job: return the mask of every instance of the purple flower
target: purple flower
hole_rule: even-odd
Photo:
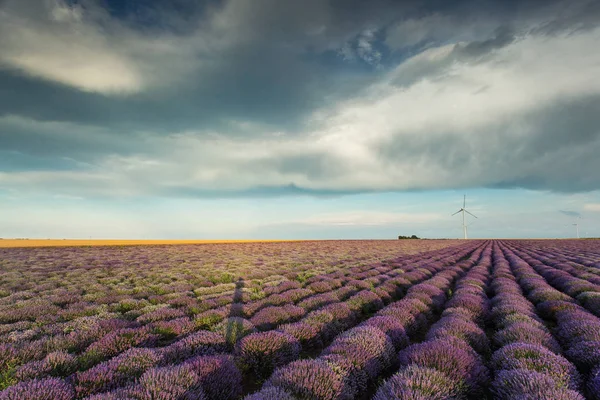
[[[296,397],[301,398],[319,400],[348,400],[353,399],[356,393],[352,391],[346,380],[332,369],[325,361],[318,360],[302,360],[294,362],[282,368],[276,370],[271,377],[265,384],[264,388],[277,387]]]
[[[162,361],[163,364],[171,363],[184,360],[195,355],[211,355],[216,353],[225,352],[228,348],[224,336],[214,332],[204,331],[198,331],[166,347],[161,349]]]
[[[462,390],[460,382],[455,381],[445,374],[435,369],[411,365],[397,373],[384,383],[379,389],[372,400],[451,400],[456,398]]]
[[[347,391],[354,393],[363,393],[367,390],[371,379],[366,371],[357,367],[354,362],[343,355],[339,354],[329,354],[324,356],[319,357],[318,360],[325,362],[335,373],[343,378],[347,387]]]
[[[298,358],[301,348],[300,344],[296,338],[284,332],[272,331],[251,334],[245,337],[238,342],[235,349],[235,353],[236,359],[243,370],[248,371],[255,375],[258,380],[267,378],[276,367],[284,365]]]
[[[185,316],[184,310],[165,307],[142,315],[137,318],[137,321],[143,324],[147,324],[146,323],[172,319],[183,317]]]
[[[458,292],[445,304],[446,308],[461,307],[465,308],[473,312],[475,316],[479,317],[480,319],[485,316],[488,311],[489,307],[488,300],[481,295],[467,294]]]
[[[349,299],[346,302],[351,309],[358,311],[364,314],[368,314],[379,310],[384,307],[384,305],[380,297],[371,291],[369,290],[363,290],[358,293],[354,295]]]
[[[137,400],[130,394],[131,388],[129,387],[123,387],[125,388],[120,388],[113,391],[101,393],[89,396],[84,399],[86,400]]]
[[[492,390],[497,400],[512,400],[516,398],[526,399],[555,400],[584,400],[583,396],[577,392],[558,385],[555,380],[548,375],[533,371],[521,369],[516,369],[512,370],[503,370],[499,372],[492,384]]]
[[[493,337],[495,342],[498,346],[503,346],[512,343],[518,342],[541,345],[549,349],[557,354],[561,352],[561,348],[552,335],[548,332],[538,327],[525,322],[517,322],[500,331],[496,332]]]
[[[75,371],[77,364],[76,358],[72,355],[63,351],[49,353],[43,360],[37,361],[33,361],[22,366],[16,371],[16,375],[17,379],[22,380],[45,377],[49,375],[56,376],[66,376]]]
[[[533,302],[537,304],[538,303],[546,301],[558,300],[561,301],[574,302],[568,295],[557,290],[552,288],[544,287],[545,288],[536,289],[528,293],[528,298]]]
[[[267,330],[272,329],[281,324],[290,322],[304,315],[305,311],[303,308],[288,304],[288,305],[277,307],[268,307],[264,308],[254,315],[250,320],[259,330]]]
[[[161,335],[167,338],[173,338],[177,336],[187,334],[193,331],[196,327],[195,323],[187,317],[181,317],[183,318],[178,318],[167,321],[158,321],[151,324],[153,332]]]
[[[324,293],[316,295],[306,298],[299,303],[298,302],[298,306],[303,308],[308,311],[313,310],[328,304],[334,303],[339,301],[338,297],[331,293]]]
[[[600,317],[600,292],[594,291],[596,292],[584,292],[578,295],[577,299],[585,308],[589,310],[597,316]]]
[[[566,351],[565,355],[579,367],[583,371],[589,371],[595,366],[600,365],[600,341],[583,341],[575,344]]]
[[[148,369],[157,365],[161,358],[156,351],[152,349],[138,348],[132,348],[106,362],[101,363],[86,371],[76,373],[76,391],[79,396],[83,396],[98,392],[112,389],[124,384],[128,381],[140,376]]]
[[[522,314],[508,314],[508,315],[501,317],[495,321],[497,329],[501,330],[508,327],[514,323],[523,322],[530,324],[528,325],[536,326],[541,329],[545,331],[545,327],[542,321],[538,318],[533,318],[530,316]]]
[[[564,311],[577,311],[581,310],[581,306],[574,303],[561,300],[549,300],[537,304],[536,308],[542,317],[551,319],[556,318],[557,313]]]
[[[296,338],[300,343],[303,350],[317,350],[323,348],[323,343],[321,339],[321,328],[317,325],[312,325],[302,321],[295,323],[280,325],[278,329],[280,331],[288,334]]]
[[[395,350],[389,337],[379,329],[373,326],[360,326],[350,330],[337,337],[333,343],[324,351],[323,355],[332,354],[339,354],[345,357],[353,363],[357,368],[365,371],[374,380],[383,370],[392,366],[395,362]]]
[[[96,342],[90,345],[80,359],[84,365],[91,366],[102,360],[116,355],[130,348],[141,344],[151,338],[149,330],[145,328],[136,328],[132,329],[120,329],[112,332],[106,335]]]
[[[533,344],[519,343],[514,343],[503,347],[494,353],[492,361],[495,370],[501,370],[524,369],[543,373],[552,377],[558,385],[571,389],[577,390],[581,383],[581,378],[575,366],[568,361],[563,357],[554,353],[542,346]]]
[[[19,383],[0,392],[0,400],[71,400],[75,398],[75,392],[72,385],[61,379],[55,378],[37,379]]]
[[[307,286],[308,289],[311,290],[316,293],[322,293],[329,292],[334,289],[330,282],[324,281],[319,281],[321,282],[316,282],[312,283]]]
[[[242,393],[242,376],[235,364],[232,357],[228,355],[219,355],[215,356],[199,356],[186,361],[183,365],[189,366],[198,376],[203,390],[209,399],[217,399],[230,400],[237,399]]]
[[[489,377],[489,372],[478,355],[465,344],[461,346],[456,341],[444,340],[438,340],[440,339],[412,345],[399,353],[400,364],[406,366],[413,364],[423,367],[432,368],[445,373],[452,379],[465,382],[471,392],[477,392],[487,381]]]
[[[179,366],[155,368],[149,370],[142,375],[137,385],[128,392],[133,398],[141,400],[171,400],[175,399],[188,400],[203,400],[206,398],[201,388],[198,375],[192,371],[191,367],[184,365],[177,365]]]
[[[301,284],[299,282],[295,281],[284,281],[279,284],[275,286],[268,286],[264,288],[263,287],[263,292],[268,295],[275,293],[279,293],[292,289],[296,289],[301,288]]]
[[[346,329],[351,326],[355,324],[357,319],[357,314],[350,308],[348,304],[344,303],[334,303],[324,307],[320,310],[328,313],[333,316],[333,326],[338,327],[342,329]]]
[[[244,397],[244,400],[295,400],[297,399],[284,390],[278,387],[267,387],[256,393]]]
[[[518,301],[510,302],[503,302],[493,307],[491,311],[490,318],[494,320],[505,316],[511,314],[519,314],[526,315],[532,317],[536,316],[535,310],[531,304],[524,301]]]
[[[408,346],[410,341],[402,323],[396,319],[390,316],[377,316],[370,318],[361,324],[363,326],[372,326],[379,329],[389,337],[396,350],[399,350]]]
[[[461,317],[456,316],[452,317],[446,317],[437,322],[430,330],[426,336],[426,340],[433,339],[442,339],[451,336],[464,340],[478,353],[488,353],[490,349],[489,339],[484,331],[472,321],[466,320]]]
[[[591,374],[588,383],[587,388],[588,386],[588,392],[593,400],[600,400],[600,367],[594,370]]]
[[[590,314],[590,319],[573,319],[561,318],[559,322],[557,331],[556,331],[558,338],[562,340],[569,345],[569,347],[580,342],[589,341],[600,341],[600,320]]]

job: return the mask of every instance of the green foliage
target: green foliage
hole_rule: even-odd
[[[153,329],[153,333],[160,335],[165,339],[169,340],[175,338],[177,335],[171,327],[156,327]]]
[[[266,296],[260,287],[252,287],[250,290],[250,299],[253,301],[259,300],[265,297]]]
[[[198,329],[208,329],[208,330],[212,329],[215,325],[223,320],[223,317],[220,316],[216,314],[207,314],[209,315],[198,316],[194,321],[195,324]]]
[[[219,275],[213,275],[208,278],[213,284],[230,283],[232,283],[236,281],[236,277],[232,274],[226,272]]]
[[[296,278],[297,281],[303,284],[311,277],[317,275],[312,271],[304,271],[300,273],[299,273]]]
[[[15,378],[16,365],[10,362],[5,369],[0,370],[0,390],[4,390],[4,389],[17,383],[17,381]]]

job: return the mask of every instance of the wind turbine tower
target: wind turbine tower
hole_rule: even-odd
[[[476,218],[477,218],[475,215],[466,210],[466,195],[464,195],[463,203],[463,207],[453,214],[451,215],[453,216],[459,213],[462,213],[462,222],[464,239],[467,239],[467,227],[465,217],[465,213],[466,213]]]
[[[572,225],[576,227],[576,238],[579,239],[580,239],[579,228],[579,222],[577,222]],[[581,219],[581,217],[578,218]]]

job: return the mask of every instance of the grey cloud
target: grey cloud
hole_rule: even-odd
[[[494,31],[494,36],[484,41],[473,41],[463,46],[458,45],[455,49],[456,52],[466,57],[471,57],[475,58],[486,55],[495,50],[507,46],[515,40],[515,36],[512,30],[506,26],[501,26]]]
[[[169,11],[159,4],[122,18],[92,7],[90,14],[92,28],[104,24],[117,32],[100,37],[118,48],[124,62],[134,70],[147,61],[150,72],[141,71],[141,87],[125,95],[77,87],[77,82],[58,82],[11,67],[0,68],[0,144],[0,171],[33,173],[15,178],[4,176],[4,185],[26,186],[28,181],[46,190],[63,185],[70,194],[104,195],[115,187],[125,188],[115,193],[187,196],[243,196],[295,194],[332,195],[359,191],[425,189],[454,186],[520,187],[566,191],[598,189],[600,180],[588,171],[598,170],[600,98],[587,94],[567,94],[561,102],[544,103],[534,110],[512,113],[482,127],[486,134],[476,135],[467,128],[461,132],[437,127],[426,133],[418,130],[386,137],[365,150],[373,150],[382,170],[367,176],[371,161],[340,154],[346,140],[340,138],[338,146],[316,147],[319,131],[328,128],[327,121],[315,121],[315,113],[332,113],[347,100],[361,102],[370,89],[388,78],[394,89],[409,88],[422,81],[439,82],[457,65],[493,62],[494,55],[529,35],[552,35],[595,27],[592,15],[598,11],[592,2],[576,0],[569,9],[564,1],[540,2],[441,2],[349,1],[284,2],[275,0],[210,2],[197,9],[186,0],[181,0],[182,7],[191,7],[188,13]],[[298,139],[298,152],[266,138],[266,152],[259,156],[230,160],[226,153],[199,145],[180,158],[167,152],[182,152],[174,137],[183,131],[200,140],[216,135],[245,143],[258,153],[259,141],[273,133],[282,133],[282,142]],[[392,178],[397,169],[414,167],[415,174],[431,166],[454,175],[454,180],[424,179],[422,186],[371,181],[387,173]],[[4,4],[18,4],[18,12],[29,17],[32,29],[62,29],[49,22],[34,0],[12,1]],[[211,169],[233,181],[232,175],[244,173],[238,188],[209,187],[193,177]],[[339,52],[388,69],[361,69],[344,61]],[[158,177],[145,161],[163,162],[171,169]],[[495,84],[484,82],[472,91],[485,95]],[[132,49],[138,46],[159,56],[140,57]],[[153,85],[167,72],[177,76],[163,85]],[[61,175],[33,175],[37,171],[75,172]],[[120,164],[126,157],[137,157],[140,165]],[[433,57],[441,44],[449,44],[446,53]],[[187,173],[193,176],[168,184],[162,184]],[[398,53],[379,52],[386,44]],[[410,18],[414,32],[401,26]],[[386,74],[401,62],[396,75]],[[527,135],[510,134],[526,127]],[[559,15],[552,12],[565,8],[569,12]],[[363,38],[360,55],[355,45]],[[461,14],[469,17],[459,25]],[[106,164],[113,168],[103,175]]]
[[[147,60],[131,53],[128,57],[133,61],[170,74],[182,74],[167,87],[152,88],[123,97],[109,97],[95,93],[86,93],[74,88],[21,74],[13,70],[0,70],[0,115],[14,114],[41,120],[68,121],[132,131],[141,130],[175,131],[199,127],[221,129],[228,119],[248,120],[275,125],[290,130],[303,123],[312,111],[347,96],[377,78],[351,71],[341,71],[338,64],[333,65],[325,56],[330,52],[334,54],[368,30],[382,30],[407,17],[434,14],[453,21],[462,12],[472,16],[467,23],[450,23],[449,28],[454,32],[485,22],[486,31],[476,32],[490,38],[478,41],[469,36],[465,38],[471,42],[462,52],[482,51],[507,39],[493,34],[514,12],[515,4],[508,2],[503,7],[493,2],[458,1],[451,6],[443,6],[436,2],[396,2],[389,0],[366,2],[356,0],[326,2],[315,0],[300,3],[268,0],[249,3],[237,0],[222,2],[208,2],[201,6],[186,0],[179,0],[178,6],[186,12],[177,12],[161,4],[146,7],[133,13],[144,24],[132,17],[120,21],[97,7],[88,7],[91,23],[107,25],[106,31],[115,30],[114,37],[108,36],[105,40],[118,40],[118,46],[127,54],[141,44],[148,54],[156,51],[157,57]],[[7,12],[18,12],[39,29],[46,29],[48,17],[37,0],[11,1]],[[376,64],[381,56],[371,43],[371,51],[363,51],[363,56]],[[518,2],[534,10],[548,7],[534,6],[535,2]],[[426,65],[424,70],[415,72],[416,78],[429,75]],[[437,26],[423,26],[426,37]],[[441,37],[451,40],[462,39],[443,32]],[[155,44],[151,38],[159,37],[166,45]],[[497,18],[491,23],[483,15]],[[182,50],[170,49],[169,43]],[[150,75],[152,81],[161,80]]]
[[[580,217],[581,215],[581,213],[575,211],[565,210],[559,210],[559,213],[563,214],[570,217]]]
[[[486,128],[486,135],[461,134],[439,131],[422,135],[400,136],[384,141],[379,149],[379,155],[393,165],[396,160],[402,160],[402,164],[432,165],[449,172],[456,177],[449,185],[468,186],[482,186],[502,188],[523,188],[564,192],[592,191],[600,188],[600,176],[592,171],[600,171],[600,160],[597,156],[600,151],[600,95],[574,101],[561,101],[549,107],[505,120]],[[527,126],[527,134],[514,136],[510,133]]]

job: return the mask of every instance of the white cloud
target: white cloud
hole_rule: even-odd
[[[434,213],[415,213],[387,212],[356,210],[358,211],[340,212],[333,212],[313,215],[296,221],[285,221],[281,224],[298,224],[318,226],[385,226],[403,224],[408,224],[412,225],[429,223],[445,219],[442,215]]]
[[[584,205],[584,210],[589,211],[596,212],[600,212],[600,203],[589,203]]]
[[[287,186],[291,184],[307,189],[348,191],[422,189],[484,186],[529,179],[540,181],[551,188],[568,184],[580,175],[582,161],[593,166],[600,143],[592,137],[579,142],[559,132],[545,141],[548,110],[564,101],[579,101],[600,94],[600,82],[596,79],[600,53],[591,51],[600,40],[600,29],[550,36],[528,35],[477,60],[455,56],[460,51],[451,45],[427,50],[388,72],[376,83],[348,100],[315,112],[310,121],[311,130],[293,134],[242,121],[234,121],[246,131],[244,136],[228,137],[227,132],[190,131],[166,136],[147,134],[134,151],[127,154],[107,154],[83,172],[70,171],[3,173],[0,177],[0,184],[23,188],[27,186],[65,191],[66,195],[78,196],[80,191],[113,195],[127,195],[176,192],[180,190],[242,190],[265,186]],[[536,138],[549,147],[541,151],[527,141]],[[595,178],[591,175],[583,183],[592,187]],[[573,176],[572,165],[578,165],[578,176]]]
[[[129,94],[176,80],[178,76],[198,67],[198,62],[188,39],[180,40],[170,35],[163,34],[146,37],[125,25],[110,18],[103,9],[90,2],[85,2],[86,6],[72,5],[63,0],[44,1],[34,0],[7,0],[0,8],[0,67],[15,69],[32,76],[60,83],[86,91],[107,94]]]

